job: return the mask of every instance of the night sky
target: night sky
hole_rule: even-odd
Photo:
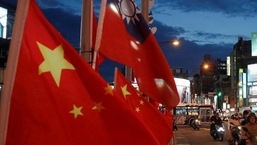
[[[157,27],[156,38],[160,43],[160,45],[169,63],[172,68],[182,68],[189,71],[189,73],[199,70],[199,66],[202,61],[205,54],[210,54],[215,59],[219,58],[226,61],[226,57],[232,52],[233,46],[238,40],[238,37],[242,37],[246,40],[250,40],[251,32],[257,32],[257,1],[249,0],[242,0],[238,1],[232,0],[174,0],[170,1],[166,0],[155,0],[153,6],[150,10],[152,11],[154,19],[153,23],[149,26],[153,27]],[[37,0],[37,1],[48,19],[74,47],[79,47],[80,33],[80,20],[82,0],[76,0],[72,1],[68,0]],[[112,81],[113,75],[113,67],[110,67],[109,63],[105,63],[101,68],[103,74],[107,81]],[[96,15],[99,15],[100,4],[100,0],[94,0],[94,7]],[[177,47],[171,46],[168,40],[179,39],[181,44]],[[0,0],[4,1],[15,4],[15,0]],[[142,1],[137,0],[136,2],[140,9],[141,8],[140,3]]]

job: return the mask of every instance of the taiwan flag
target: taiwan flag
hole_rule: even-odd
[[[156,101],[165,105],[167,109],[171,109],[177,105],[179,101],[179,97],[172,72],[170,67],[155,38],[151,32],[147,24],[135,3],[134,0],[102,0],[101,11],[99,18],[99,23],[97,33],[97,39],[96,48],[104,55],[108,58],[112,60],[128,66],[132,68],[135,74],[140,90],[145,94]]]
[[[179,101],[179,97],[172,72],[170,67],[155,38],[151,32],[147,24],[139,10],[133,0],[103,0],[102,2],[97,33],[97,40],[98,40],[96,48],[104,55],[112,60],[128,66],[132,68],[135,74],[140,90],[145,94],[156,101],[165,105],[167,109],[171,109],[177,105]]]

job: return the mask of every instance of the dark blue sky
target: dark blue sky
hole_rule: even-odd
[[[203,55],[210,54],[214,59],[219,58],[223,60],[232,52],[233,46],[237,41],[239,36],[249,41],[252,32],[257,32],[257,1],[251,0],[242,0],[238,1],[232,0],[171,0],[155,0],[152,9],[154,21],[151,27],[157,27],[157,31],[155,35],[167,59],[172,68],[180,67],[191,72],[198,70],[199,66],[203,59]],[[37,0],[37,1],[48,19],[73,46],[79,47],[81,6],[82,0],[71,1],[69,0]],[[112,75],[113,70],[108,65],[103,65],[101,69],[105,74],[107,81],[111,81],[113,74]],[[170,45],[168,40],[179,38],[181,45],[176,48]],[[94,8],[96,13],[98,14],[100,7],[100,0],[94,0]],[[3,0],[10,2],[14,2],[17,0]],[[140,7],[140,0],[136,0],[139,7]]]

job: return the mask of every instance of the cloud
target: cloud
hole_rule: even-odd
[[[231,43],[230,41],[228,42],[227,40],[233,40],[233,41],[237,40],[239,36],[242,37],[243,37],[242,35],[238,34],[239,35],[234,35],[218,33],[211,33],[200,31],[196,31],[192,33],[192,37],[193,36],[198,39],[193,39],[191,40],[199,44],[221,44],[221,45],[225,43]],[[243,36],[246,38],[247,38],[247,36]],[[213,41],[214,40],[216,41]]]
[[[222,44],[224,45],[218,44],[212,44],[198,45],[197,43],[181,38],[180,40],[182,45],[177,48],[175,48],[169,45],[161,46],[168,61],[173,68],[183,68],[190,71],[195,71],[199,69],[200,65],[203,61],[203,56],[206,54],[211,55],[213,59],[217,59],[226,60],[226,57],[229,56],[232,51],[233,47],[233,44]]]
[[[198,42],[203,40],[204,39],[199,39],[193,40],[182,37],[178,38],[177,36],[186,32],[183,28],[179,28],[179,30],[176,28],[169,26],[164,25],[160,22],[156,22],[157,27],[158,29],[156,34],[155,35],[159,42],[161,48],[171,67],[174,68],[183,68],[189,71],[189,72],[196,71],[196,69],[199,69],[200,65],[201,64],[203,60],[203,56],[207,54],[212,56],[213,59],[217,59],[226,60],[226,57],[229,56],[232,51],[234,43],[213,43],[211,40],[208,44],[207,40],[205,40],[204,43]],[[202,37],[206,39],[214,38],[218,38],[221,39],[225,37],[236,37],[232,35],[230,35],[216,34],[201,32],[196,32],[195,35],[198,35],[197,38]],[[179,47],[175,47],[167,40],[172,40],[175,39],[179,39],[180,43]],[[237,38],[234,39],[237,40]]]
[[[249,39],[252,32],[257,32],[256,22],[257,24],[257,17],[254,13],[257,2],[254,2],[247,0],[236,2],[232,0],[221,1],[219,0],[208,1],[204,0],[190,0],[190,3],[186,0],[172,0],[174,1],[157,0],[152,10],[154,19],[161,22],[166,25],[174,28],[178,28],[185,31],[176,36],[179,37],[183,37],[200,45],[212,43],[212,44],[227,43],[232,43],[236,41],[239,36],[244,38]]]
[[[255,15],[257,11],[256,6],[257,8],[257,1],[249,0],[233,1],[235,0],[214,0],[210,1],[206,0],[189,0],[191,1],[185,0],[174,0],[170,1],[162,0],[158,0],[158,5],[154,5],[154,8],[157,9],[161,8],[168,7],[181,10],[185,12],[199,11],[208,12],[222,13],[228,16],[229,17],[243,16],[244,17],[255,17]]]
[[[150,27],[152,26],[157,27],[157,31],[155,35],[159,42],[168,41],[173,39],[179,35],[181,35],[185,33],[187,31],[181,27],[173,27],[166,25],[159,21],[154,21],[152,25],[150,25]]]

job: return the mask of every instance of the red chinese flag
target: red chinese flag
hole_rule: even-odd
[[[117,70],[116,72],[115,87],[115,92],[125,100],[131,108],[138,116],[141,120],[149,129],[158,141],[159,141],[160,145],[168,145],[172,136],[172,128],[168,123],[164,115],[146,100],[142,96],[138,96],[140,95],[137,90],[133,87],[125,77]]]
[[[124,102],[119,98],[113,95],[113,91],[110,87],[84,60],[53,27],[46,19],[38,7],[34,0],[30,0],[26,17],[24,18],[25,22],[22,36],[21,44],[11,44],[11,49],[17,49],[16,53],[19,53],[18,58],[7,59],[9,60],[18,61],[17,68],[15,74],[12,91],[10,94],[10,104],[5,145],[156,145],[158,144],[149,131],[145,126]],[[6,82],[5,87],[9,86],[11,81]],[[14,66],[6,66],[9,68]]]
[[[167,109],[171,109],[176,106],[179,102],[179,98],[177,90],[171,69],[155,38],[151,32],[148,26],[139,10],[133,0],[125,0],[121,1],[117,0],[102,0],[101,12],[99,18],[99,23],[97,33],[98,47],[99,51],[107,57],[122,64],[124,64],[130,67],[135,71],[135,75],[141,91],[145,94],[152,98],[156,101],[161,103],[167,107]]]

